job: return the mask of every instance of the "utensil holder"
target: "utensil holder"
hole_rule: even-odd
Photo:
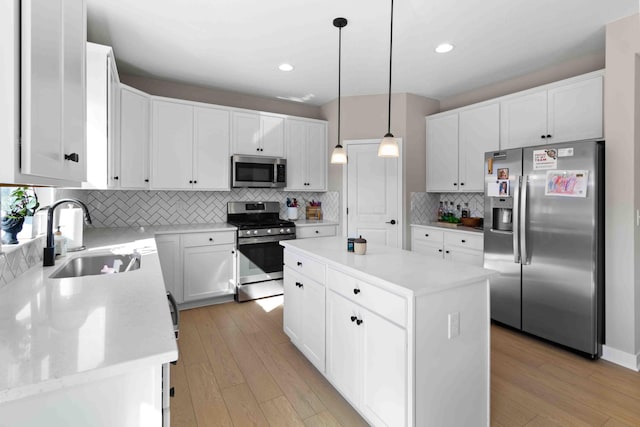
[[[298,208],[296,207],[288,207],[287,210],[287,215],[289,220],[297,220],[298,218]]]

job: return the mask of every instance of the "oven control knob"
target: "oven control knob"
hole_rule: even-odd
[[[272,230],[270,229],[268,229],[267,232],[269,234],[271,234]]]
[[[249,231],[246,232],[247,235],[250,235],[251,233],[250,229]]]
[[[253,233],[255,235],[259,234],[258,233],[258,230],[254,230]]]
[[[287,233],[291,233],[291,229],[289,228],[287,228],[286,231]]]
[[[280,233],[284,233],[286,231],[284,229],[280,229]]]

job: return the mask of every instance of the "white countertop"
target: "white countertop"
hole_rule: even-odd
[[[478,234],[483,234],[485,230],[472,227],[462,226],[460,225],[456,227],[451,227],[442,225],[436,222],[425,224],[410,224],[411,227],[432,227],[439,228],[443,230],[452,231],[460,231]]]
[[[235,230],[224,223],[202,226],[179,226],[115,229],[85,229],[85,243],[89,249],[58,259],[53,267],[35,266],[0,290],[0,403],[47,391],[121,374],[145,366],[166,363],[177,359],[178,353],[155,242],[154,234],[164,233]],[[50,280],[50,275],[74,257],[117,252],[130,253],[137,248],[142,254],[140,269],[125,273]]]
[[[300,227],[321,226],[336,226],[340,224],[336,221],[324,220],[315,220],[299,219],[294,221],[296,227]]]
[[[339,237],[325,237],[321,238],[280,241],[282,246],[305,253],[341,270],[359,277],[365,281],[376,284],[410,297],[437,292],[443,289],[466,285],[492,277],[498,272],[460,263],[456,263],[426,256],[418,253],[380,245],[367,244],[367,251],[365,255],[357,255],[346,250],[346,239]]]

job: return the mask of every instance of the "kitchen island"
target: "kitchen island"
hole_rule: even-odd
[[[489,332],[490,320],[488,279],[496,273],[478,267],[421,256],[420,254],[384,246],[369,245],[366,255],[356,255],[346,251],[346,240],[340,237],[282,241],[284,248],[284,331],[298,348],[371,425],[404,426],[489,426]]]

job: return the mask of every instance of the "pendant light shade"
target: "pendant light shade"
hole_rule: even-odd
[[[392,58],[393,24],[393,0],[391,0],[390,39],[389,64],[389,81],[388,104],[388,127],[386,135],[383,138],[378,149],[378,157],[399,157],[399,146],[397,140],[390,131],[391,117],[391,93],[392,71]]]
[[[338,78],[338,119],[337,124],[338,128],[337,133],[337,144],[332,153],[330,162],[333,164],[347,164],[347,157],[345,149],[341,144],[340,134],[341,126],[340,127],[341,119],[341,34],[342,28],[347,25],[347,19],[340,17],[333,19],[333,25],[339,29],[339,45]]]

